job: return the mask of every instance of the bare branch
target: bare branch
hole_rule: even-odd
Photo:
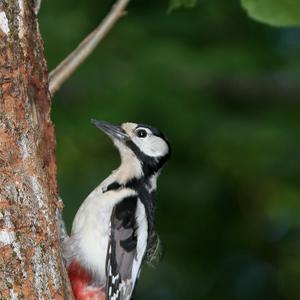
[[[88,35],[79,45],[76,49],[65,58],[54,70],[50,72],[49,77],[49,90],[52,95],[57,91],[60,87],[72,74],[79,66],[92,52],[102,40],[110,30],[120,17],[124,16],[124,11],[130,0],[118,0],[112,8],[110,12],[101,23],[97,26],[95,30]]]
[[[42,0],[35,0],[34,3],[34,10],[36,15],[37,15],[40,9],[41,3]]]

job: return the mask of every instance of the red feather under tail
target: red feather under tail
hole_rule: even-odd
[[[104,291],[100,287],[96,287],[92,285],[91,286],[92,281],[92,277],[91,276],[77,261],[73,261],[69,266],[68,268],[67,268],[72,288],[74,296],[76,300],[105,300],[105,295]]]

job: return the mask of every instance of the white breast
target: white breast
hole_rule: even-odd
[[[128,189],[124,189],[117,191],[108,191],[104,193],[102,191],[102,185],[100,185],[88,196],[82,204],[76,215],[73,223],[71,236],[66,245],[67,253],[64,253],[68,261],[75,259],[79,261],[82,265],[93,273],[96,277],[100,284],[105,284],[105,269],[106,257],[110,232],[109,225],[113,206],[126,197],[136,195],[135,191]]]

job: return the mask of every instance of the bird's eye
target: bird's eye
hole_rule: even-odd
[[[138,131],[137,129],[136,135],[140,138],[145,138],[147,135],[147,131],[143,129],[139,129]]]

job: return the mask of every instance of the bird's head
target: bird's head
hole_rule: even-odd
[[[148,125],[127,122],[120,125],[114,125],[104,121],[93,120],[92,123],[109,136],[113,141],[115,145],[119,150],[121,157],[123,163],[134,161],[138,161],[145,176],[150,176],[160,171],[161,168],[170,156],[171,150],[170,145],[167,139],[159,130]]]

